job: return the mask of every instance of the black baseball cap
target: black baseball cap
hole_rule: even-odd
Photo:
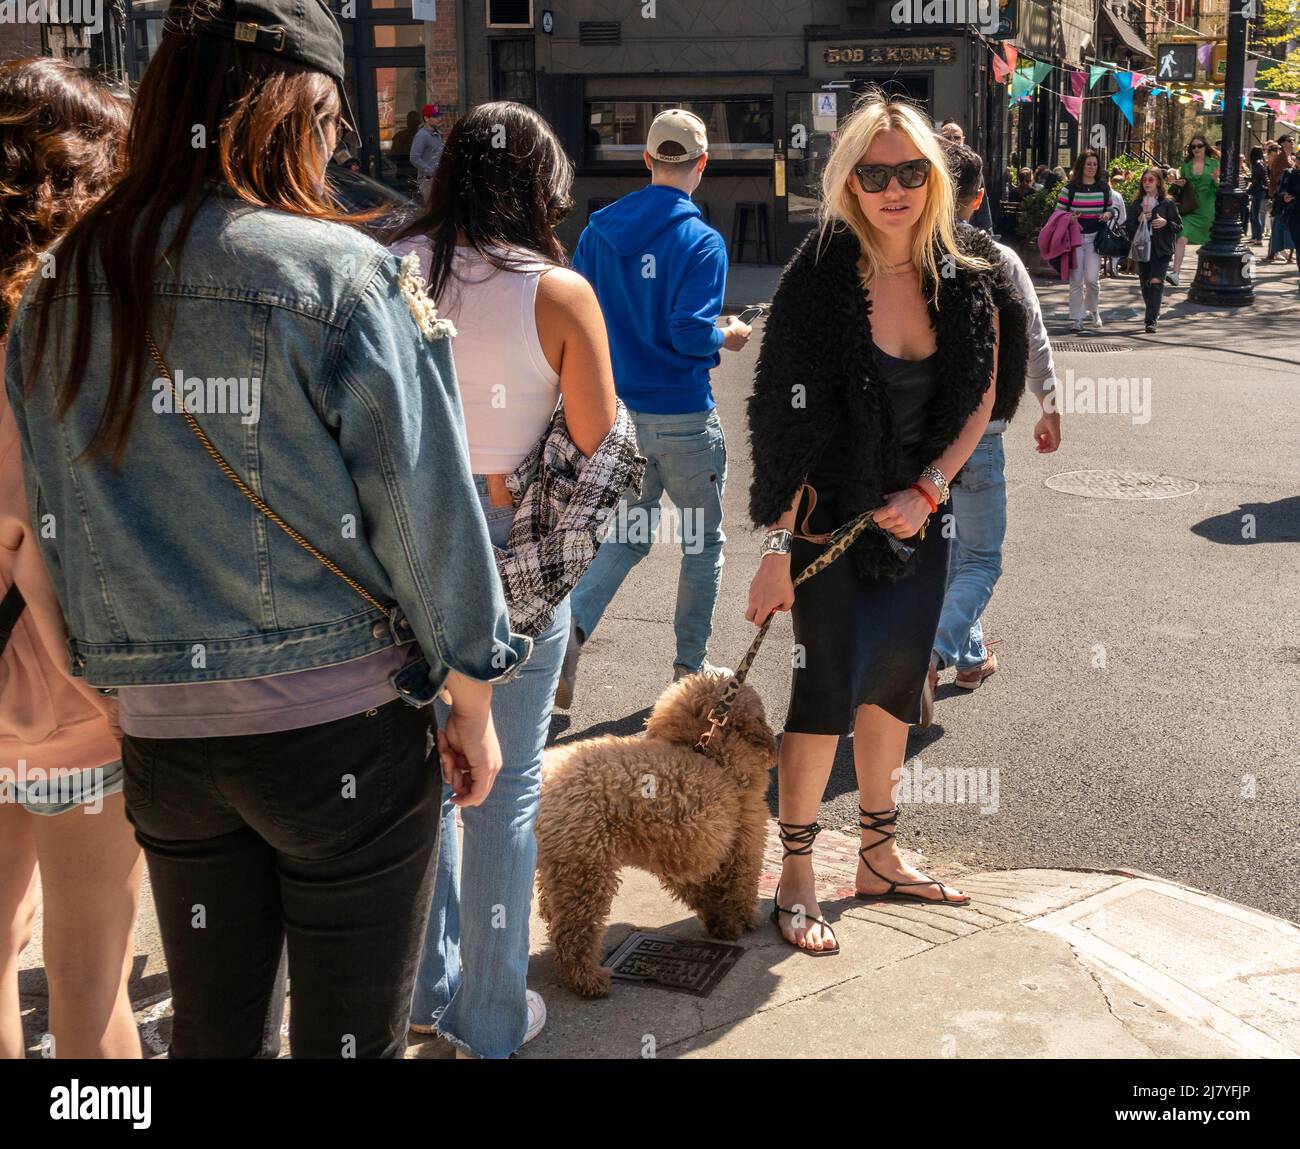
[[[234,19],[209,19],[198,16],[182,25],[195,34],[230,39],[241,47],[283,57],[322,71],[336,80],[344,118],[353,130],[358,129],[344,86],[345,72],[343,38],[337,18],[324,0],[235,0]],[[173,11],[189,5],[173,3]]]

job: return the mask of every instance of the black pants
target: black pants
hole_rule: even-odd
[[[1152,258],[1149,262],[1136,262],[1140,282],[1140,286],[1145,306],[1145,325],[1155,325],[1158,318],[1164,290],[1165,279],[1170,263],[1170,256]],[[1155,279],[1155,283],[1148,282]]]
[[[281,955],[286,943],[291,991],[290,1044],[295,1058],[402,1058],[413,986],[429,909],[440,813],[441,779],[427,752],[430,712],[395,701],[381,708],[318,726],[275,734],[193,739],[124,738],[125,803],[148,864],[172,991],[174,1009],[172,1058],[243,1058],[277,1055],[283,1006]]]

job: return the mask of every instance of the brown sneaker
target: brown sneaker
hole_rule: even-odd
[[[954,684],[961,689],[974,690],[987,678],[997,671],[997,658],[993,652],[989,652],[988,656],[980,666],[970,669],[958,671],[954,680]]]

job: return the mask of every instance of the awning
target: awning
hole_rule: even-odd
[[[1102,14],[1110,25],[1114,33],[1130,52],[1148,57],[1154,58],[1154,54],[1147,48],[1142,38],[1127,20],[1111,11],[1108,7],[1103,5],[1101,9]]]

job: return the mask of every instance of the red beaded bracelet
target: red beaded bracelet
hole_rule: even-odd
[[[938,509],[938,504],[925,488],[919,483],[912,483],[909,488],[919,492],[930,506],[931,513],[936,513]]]

